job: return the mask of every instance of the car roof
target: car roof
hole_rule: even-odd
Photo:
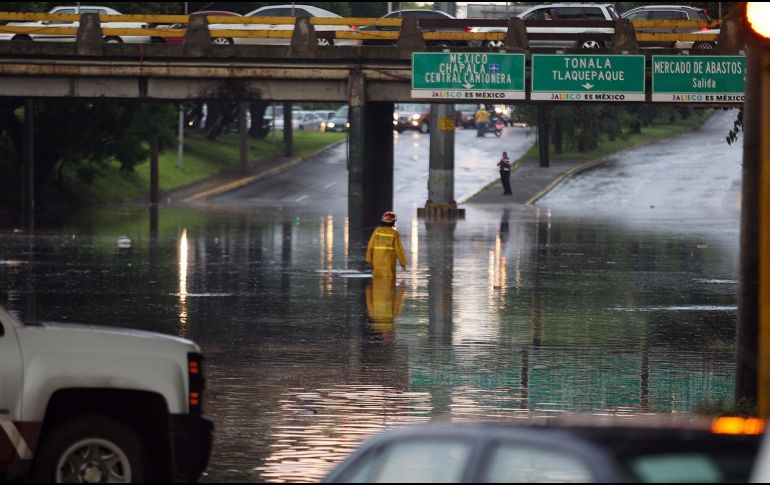
[[[634,10],[645,10],[666,9],[689,9],[701,11],[706,9],[698,7],[683,5],[646,5],[640,6],[630,9],[629,11]]]
[[[569,7],[608,7],[613,5],[609,3],[602,3],[576,2],[572,3],[566,2],[562,2],[558,3],[540,4],[530,8],[529,10],[544,8]]]
[[[56,10],[68,8],[73,8],[77,9],[78,8],[82,10],[85,9],[100,9],[120,13],[113,8],[105,6],[95,5],[65,5],[63,6],[57,6],[51,9],[51,11]]]
[[[426,12],[437,13],[446,16],[450,18],[456,18],[448,13],[439,10],[425,9],[404,9],[402,10],[395,10],[386,14],[387,15],[400,14],[406,12],[412,13],[421,12]]]
[[[762,436],[757,434],[734,434],[727,430],[719,432],[713,427],[716,421],[712,418],[663,415],[652,416],[566,415],[519,419],[507,422],[453,423],[433,423],[390,429],[369,439],[323,481],[329,482],[344,474],[357,459],[372,451],[402,441],[424,440],[429,441],[452,439],[462,440],[477,446],[492,442],[508,442],[565,451],[583,458],[590,466],[599,481],[617,481],[626,475],[619,467],[628,458],[673,453],[681,453],[698,450],[714,456],[722,456],[729,448],[743,454],[754,454],[760,445]]]
[[[235,12],[228,11],[210,10],[200,10],[202,11],[191,12],[190,15],[200,15],[221,16],[240,16],[240,14]]]
[[[256,9],[248,13],[244,16],[253,16],[257,12],[270,8],[301,8],[306,10],[314,16],[319,17],[342,17],[339,15],[324,9],[317,7],[309,5],[301,4],[284,4],[282,5],[270,5],[261,7]]]
[[[556,3],[542,4],[534,6],[518,14],[517,13],[517,17],[523,17],[531,12],[542,9],[565,8],[597,7],[601,8],[603,7],[606,9],[614,8],[613,4],[603,3],[569,3],[565,2],[563,3]]]

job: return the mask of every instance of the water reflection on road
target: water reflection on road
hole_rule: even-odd
[[[689,413],[703,400],[727,399],[732,395],[735,282],[733,255],[717,240],[684,234],[637,233],[598,222],[558,220],[541,208],[470,208],[467,219],[454,225],[408,220],[402,228],[411,267],[398,278],[405,288],[401,313],[390,324],[372,321],[366,302],[367,279],[354,277],[362,249],[346,247],[346,220],[330,216],[272,221],[248,216],[165,210],[160,215],[161,227],[155,243],[144,230],[148,214],[124,210],[108,229],[109,214],[97,214],[84,225],[81,220],[66,220],[59,229],[41,230],[34,240],[6,232],[0,238],[3,271],[0,279],[10,299],[9,306],[23,317],[126,326],[176,334],[195,339],[205,350],[209,381],[208,411],[217,424],[215,448],[207,481],[314,481],[367,436],[383,427],[434,419],[477,420],[572,412],[637,414],[650,412]],[[132,249],[118,249],[113,235],[134,228]]]
[[[38,230],[35,238],[0,228],[0,283],[11,310],[25,319],[69,321],[157,330],[194,339],[205,351],[209,387],[207,408],[217,427],[207,482],[272,481],[315,481],[372,433],[390,426],[439,419],[465,420],[506,419],[569,412],[602,414],[691,413],[700,403],[733,397],[737,261],[737,220],[722,216],[706,227],[663,218],[651,228],[571,215],[543,207],[469,205],[465,221],[430,224],[401,213],[399,224],[410,267],[399,275],[392,295],[375,296],[368,280],[354,271],[362,266],[363,248],[349,246],[347,217],[315,207],[292,211],[204,211],[164,208],[155,214],[145,209],[111,209],[78,216],[61,215]],[[131,249],[118,249],[115,238],[122,233],[133,239]],[[377,304],[394,312],[392,320],[371,310]]]

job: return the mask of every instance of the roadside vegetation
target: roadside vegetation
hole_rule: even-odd
[[[617,152],[690,131],[701,123],[714,112],[710,109],[683,109],[662,108],[648,114],[643,121],[633,118],[626,118],[628,123],[625,127],[617,121],[624,116],[603,120],[584,116],[582,118],[598,125],[590,129],[578,125],[562,113],[561,119],[564,127],[569,127],[569,131],[562,131],[560,140],[553,136],[553,126],[551,133],[551,142],[549,146],[549,159],[554,160],[589,160],[598,159]],[[520,160],[539,160],[539,147],[536,143]],[[610,122],[617,125],[611,129],[601,125]],[[560,119],[556,116],[552,116],[551,120]]]
[[[207,140],[202,133],[185,133],[183,167],[179,168],[177,147],[170,147],[159,154],[159,182],[161,193],[185,186],[223,172],[238,173],[240,161],[239,134],[229,133],[219,136],[215,141]],[[78,200],[85,203],[108,203],[141,200],[147,197],[150,185],[150,163],[146,161],[135,166],[133,172],[129,174],[122,171],[118,162],[113,161],[88,182],[79,178],[75,170],[65,170],[62,186],[67,188],[68,192],[78,193]],[[274,142],[272,135],[260,139],[248,138],[249,168],[255,168],[262,161],[284,156],[285,147],[282,141],[283,133],[278,130]],[[325,147],[345,139],[346,133],[294,132],[294,157],[307,156]]]

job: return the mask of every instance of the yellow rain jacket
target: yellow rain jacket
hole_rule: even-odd
[[[396,271],[396,260],[398,260],[402,266],[406,266],[406,258],[399,233],[395,228],[387,226],[381,226],[374,230],[369,241],[366,256],[366,262],[373,267],[372,277],[395,277]]]

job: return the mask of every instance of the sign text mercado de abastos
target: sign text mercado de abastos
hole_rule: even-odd
[[[531,64],[531,101],[548,101],[624,102],[645,101],[645,55],[563,54],[533,54]],[[525,86],[525,54],[445,53],[414,53],[412,59],[412,98],[437,100],[526,99]],[[652,88],[651,101],[672,103],[715,103],[736,104],[743,103],[745,86],[745,56],[652,56],[651,68]]]

